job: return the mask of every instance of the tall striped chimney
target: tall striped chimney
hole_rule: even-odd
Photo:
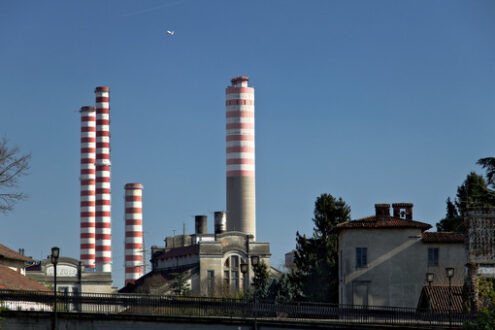
[[[96,126],[95,107],[85,106],[80,108],[81,120],[81,145],[80,150],[81,154],[80,185],[80,258],[86,269],[90,269],[94,270],[95,266],[95,162],[96,140]]]
[[[251,234],[256,238],[255,175],[255,141],[254,118],[254,89],[248,86],[248,77],[242,76],[231,79],[231,86],[226,88],[226,169],[227,185],[226,190],[227,196],[227,231],[238,231]]]
[[[138,183],[129,183],[125,185],[125,284],[132,283],[144,274],[143,267],[143,241],[142,218],[142,192],[143,186]]]
[[[110,121],[109,117],[110,113],[109,102],[109,87],[96,87],[95,91],[96,97],[96,211],[95,218],[96,236],[95,259],[97,272],[112,272],[111,238],[111,197],[110,174],[110,138],[109,127]]]

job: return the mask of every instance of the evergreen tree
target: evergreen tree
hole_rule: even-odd
[[[329,194],[322,194],[315,200],[314,216],[313,220],[314,224],[313,235],[309,238],[297,232],[296,236],[295,269],[290,276],[292,283],[298,287],[301,293],[298,298],[318,301],[338,303],[338,236],[331,230],[338,224],[350,220],[350,207],[344,202],[342,198],[337,199]]]
[[[184,296],[189,294],[190,292],[190,287],[186,280],[186,273],[175,273],[171,275],[173,276],[173,278],[170,283],[170,287],[172,294],[177,295]]]
[[[450,196],[447,200],[447,210],[446,217],[441,220],[436,224],[437,228],[437,231],[449,231],[462,233],[465,229],[464,222],[464,217],[468,209],[472,208],[487,207],[494,207],[495,203],[494,192],[489,189],[486,182],[483,177],[471,171],[467,176],[462,185],[458,187],[455,202],[451,202]]]
[[[255,291],[254,293],[255,297],[260,299],[264,299],[268,298],[268,291],[270,283],[268,267],[266,263],[260,260],[258,264],[253,266],[254,273],[252,286],[253,286]]]

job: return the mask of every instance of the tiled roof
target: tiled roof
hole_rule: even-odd
[[[422,241],[426,243],[464,243],[464,235],[462,234],[450,232],[423,232],[422,235]]]
[[[449,285],[433,285],[431,286],[424,286],[421,293],[418,303],[418,309],[427,309],[438,312],[443,311],[449,311],[450,307],[450,302]],[[462,303],[462,286],[452,285],[451,289],[452,291],[452,311],[459,312],[463,312]]]
[[[48,288],[13,270],[6,266],[0,264],[0,289],[24,290],[35,291],[49,291]]]
[[[33,259],[22,255],[16,252],[1,244],[0,245],[0,258],[11,259],[22,261],[34,262],[34,260]]]
[[[163,254],[158,258],[160,259],[166,259],[174,257],[178,257],[197,254],[199,253],[199,245],[190,245],[192,246],[180,247],[174,248]]]
[[[431,225],[422,222],[411,220],[406,220],[398,218],[390,217],[381,218],[379,219],[375,216],[370,216],[368,217],[362,218],[347,222],[338,224],[334,229],[335,231],[339,231],[343,229],[376,229],[413,228],[417,228],[423,230],[431,229]]]

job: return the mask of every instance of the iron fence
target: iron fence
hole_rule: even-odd
[[[302,321],[371,324],[406,325],[445,325],[449,324],[458,326],[471,319],[470,315],[447,311],[437,312],[409,308],[339,305],[303,302],[297,303],[277,303],[270,301],[261,301],[221,298],[147,295],[133,294],[70,293],[57,293],[56,312],[75,313],[85,313],[162,316],[201,318],[232,318],[257,320]],[[5,290],[0,290],[0,309],[45,312],[53,313],[55,300],[53,292],[40,292]]]

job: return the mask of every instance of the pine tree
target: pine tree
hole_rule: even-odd
[[[317,301],[330,302],[338,303],[338,236],[331,231],[336,225],[343,222],[350,221],[350,207],[344,202],[342,198],[337,199],[329,194],[322,194],[316,199],[313,219],[314,225],[312,238],[308,238],[298,232],[296,234],[296,243],[295,262],[296,268],[292,273],[290,277],[292,282],[299,287],[302,294],[299,298]]]

